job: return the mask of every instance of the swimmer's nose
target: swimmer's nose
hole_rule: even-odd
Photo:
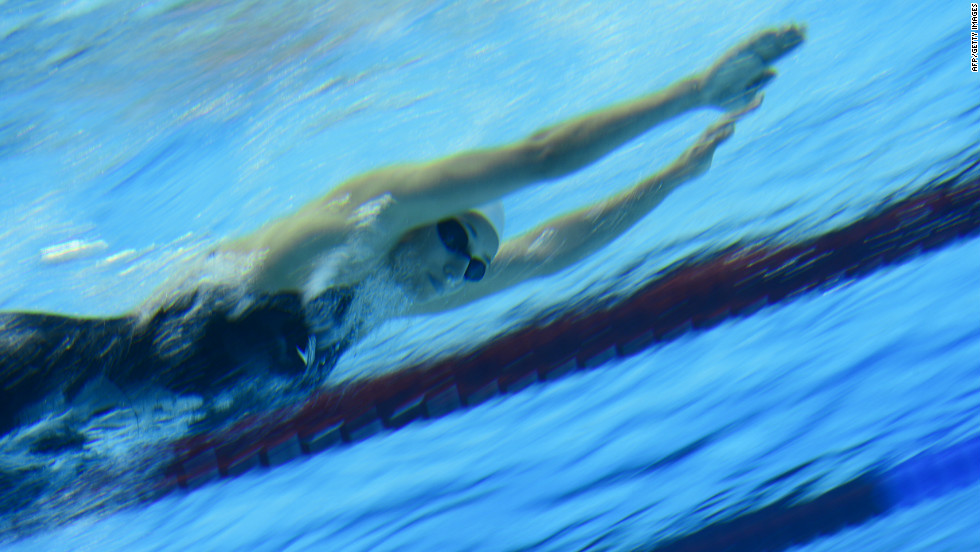
[[[469,259],[461,255],[457,255],[445,264],[444,267],[443,272],[447,279],[453,282],[457,282],[462,281],[464,274],[469,263]]]

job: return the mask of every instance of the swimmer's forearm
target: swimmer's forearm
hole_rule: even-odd
[[[673,166],[642,182],[594,206],[583,208],[552,220],[531,233],[542,237],[551,236],[547,249],[538,253],[542,274],[553,273],[578,262],[604,247],[627,231],[644,218],[674,190],[684,183],[700,174],[689,170],[681,165]]]
[[[528,138],[527,142],[540,151],[542,178],[556,178],[576,171],[594,162],[657,125],[686,112],[706,105],[701,90],[701,78],[692,77],[680,81],[658,92],[587,114],[539,131]]]
[[[627,231],[651,212],[676,188],[706,172],[710,166],[715,149],[733,134],[735,120],[758,106],[758,100],[744,111],[727,116],[707,129],[695,144],[664,170],[594,206],[583,208],[549,221],[522,237],[520,246],[526,249],[530,258],[523,264],[534,266],[535,275],[544,275],[556,272],[581,260],[602,248]]]

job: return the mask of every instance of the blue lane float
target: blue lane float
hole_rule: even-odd
[[[980,233],[980,159],[973,153],[957,172],[946,174],[904,197],[890,200],[850,224],[796,243],[763,242],[707,253],[673,267],[629,296],[591,305],[589,311],[573,310],[548,316],[504,335],[470,353],[353,382],[323,392],[294,407],[252,417],[219,432],[186,438],[172,445],[173,457],[158,490],[196,487],[214,479],[231,477],[262,466],[273,466],[335,446],[355,443],[380,432],[396,430],[416,420],[439,418],[461,408],[473,407],[496,395],[515,393],[530,385],[551,381],[576,371],[598,368],[613,358],[629,356],[693,331],[705,330],[732,318],[749,316],[765,306],[787,302],[810,291],[832,287]],[[979,446],[976,439],[949,451],[907,462],[889,471],[874,470],[813,500],[798,504],[778,503],[652,550],[775,550],[798,543],[951,489],[978,481],[977,465],[966,462]]]
[[[913,505],[980,482],[980,438],[973,438],[944,449],[921,454],[890,469],[877,468],[809,500],[795,500],[791,497],[746,514],[708,525],[692,533],[648,548],[652,552],[763,552],[781,550],[808,542],[825,535],[833,534],[847,527],[865,523],[899,508]]]

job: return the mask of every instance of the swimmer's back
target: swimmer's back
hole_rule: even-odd
[[[42,313],[20,312],[0,312],[0,436],[65,401],[71,402],[87,383],[101,376],[127,392],[155,386],[176,394],[215,397],[250,381],[265,384],[275,378],[296,389],[309,368],[302,355],[308,349],[311,332],[305,316],[301,298],[293,292],[257,297],[243,308],[229,288],[213,287],[178,296],[147,317],[84,318]],[[320,369],[325,376],[350,343],[346,339],[335,344],[320,347]],[[342,319],[351,301],[353,290],[339,288],[328,299],[336,306],[329,314]]]

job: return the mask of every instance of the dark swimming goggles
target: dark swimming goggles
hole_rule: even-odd
[[[454,218],[441,220],[437,225],[437,230],[440,238],[443,244],[449,252],[460,254],[466,256],[470,261],[464,273],[464,278],[469,281],[480,281],[486,274],[487,264],[483,261],[470,255],[468,251],[469,237],[464,227],[461,222]]]

